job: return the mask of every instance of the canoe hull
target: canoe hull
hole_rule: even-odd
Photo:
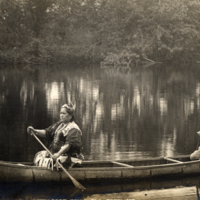
[[[129,165],[137,161],[119,161],[127,164],[127,166],[120,166],[115,163],[113,164],[108,161],[88,161],[84,162],[82,168],[73,168],[68,170],[72,177],[81,182],[88,181],[116,180],[139,179],[159,177],[179,176],[183,176],[200,174],[200,161],[190,161],[179,163],[167,163],[152,165],[142,166],[132,166],[128,167]],[[15,163],[0,161],[0,182],[27,182],[31,183],[38,182],[72,182],[63,171],[52,170],[28,165],[23,165]],[[162,163],[164,158],[159,158]],[[151,159],[155,162],[156,159]]]

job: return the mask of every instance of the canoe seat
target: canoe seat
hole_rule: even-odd
[[[183,163],[183,162],[173,159],[166,157],[164,157],[165,160],[178,163]]]
[[[112,161],[111,163],[124,167],[129,167],[133,168],[133,166],[126,164],[118,162]]]

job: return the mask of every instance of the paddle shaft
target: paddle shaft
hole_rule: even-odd
[[[197,145],[196,150],[198,150],[199,146],[200,137],[199,136]]]
[[[32,130],[32,134],[35,138],[43,147],[51,156],[52,158],[53,155],[52,154],[47,148],[40,140],[35,134]]]
[[[73,178],[62,165],[61,163],[56,160],[57,163],[63,170],[68,176],[72,181],[76,187],[83,190],[86,189],[85,187],[81,185],[78,181]],[[53,155],[52,154],[47,148],[40,140],[35,134],[34,131],[31,130],[32,135],[35,137],[35,138],[43,147],[50,155],[52,158]]]

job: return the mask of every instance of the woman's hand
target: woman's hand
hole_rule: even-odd
[[[35,129],[31,126],[30,125],[27,129],[27,132],[31,135],[32,135],[31,131],[35,132]]]
[[[55,162],[57,159],[60,155],[59,153],[54,153],[56,154],[53,154],[52,158]]]
[[[199,131],[197,133],[200,137],[200,131]]]

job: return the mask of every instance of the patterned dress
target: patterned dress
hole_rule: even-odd
[[[82,133],[78,126],[75,122],[70,122],[66,124],[65,124],[61,122],[58,122],[54,124],[46,129],[46,139],[51,140],[52,142],[49,148],[52,154],[57,153],[61,148],[63,146],[67,144],[68,144],[71,146],[68,152],[67,153],[68,156],[72,156],[75,154],[80,154],[82,146]]]
[[[78,159],[83,160],[83,155],[81,154],[82,142],[82,133],[80,129],[76,123],[74,122],[70,122],[66,124],[62,122],[58,122],[54,124],[45,129],[46,131],[46,138],[48,141],[52,141],[50,146],[49,149],[52,154],[59,152],[62,147],[68,144],[70,145],[70,149],[60,157],[66,157],[65,161],[63,166],[67,167],[67,168],[72,165],[73,161],[74,158],[75,162],[76,163],[80,163]],[[51,157],[50,156],[46,151],[41,151],[43,152],[38,152],[35,157],[34,160],[35,165],[43,167],[44,163],[49,163],[47,158]]]

